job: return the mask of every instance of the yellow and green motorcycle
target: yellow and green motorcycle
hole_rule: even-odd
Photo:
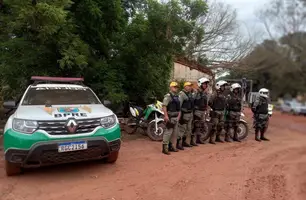
[[[131,101],[129,104],[129,115],[130,115],[128,124],[127,125],[131,128],[129,132],[131,134],[135,133],[138,129],[139,128],[141,128],[145,134],[146,135],[152,140],[155,141],[162,141],[163,135],[165,129],[164,118],[164,113],[162,110],[162,102],[158,101],[154,103],[147,105],[145,109],[132,103]]]

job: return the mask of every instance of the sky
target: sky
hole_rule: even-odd
[[[241,29],[247,33],[248,31],[252,31],[257,30],[255,31],[264,32],[264,28],[262,24],[256,15],[256,12],[260,9],[264,7],[269,1],[270,0],[217,0],[220,2],[224,2],[230,5],[237,10],[237,17],[240,22],[241,22]]]

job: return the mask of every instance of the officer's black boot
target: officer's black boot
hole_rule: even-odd
[[[233,140],[237,142],[241,142],[238,137],[237,131],[236,133],[235,131]]]
[[[167,154],[165,155],[170,155],[170,152],[168,150],[168,145],[167,144],[163,144],[162,153]]]
[[[186,141],[186,137],[183,137],[183,147],[192,147],[192,145],[188,144]]]
[[[202,140],[200,135],[197,135],[197,143],[200,144],[204,144],[206,143]]]
[[[169,146],[169,151],[172,152],[178,152],[178,150],[174,147],[172,143],[170,141]]]
[[[268,139],[264,136],[265,132],[265,130],[261,130],[261,135],[260,139],[264,141],[271,141]]]
[[[225,136],[225,142],[227,142],[231,143],[233,141],[230,140],[229,133],[230,132],[226,131]]]
[[[261,142],[260,138],[259,137],[259,130],[257,128],[255,131],[255,140],[259,142]]]
[[[190,144],[193,146],[198,146],[195,141],[195,136],[191,136],[191,140]]]
[[[234,130],[234,136],[233,140],[237,142],[241,142],[239,139],[237,131],[238,131],[238,127],[235,127]]]
[[[216,142],[224,143],[224,142],[223,139],[222,141],[220,137],[221,133],[219,131],[216,137]]]
[[[211,132],[210,139],[209,143],[212,144],[216,144],[215,141],[215,131],[212,130]]]
[[[184,146],[183,148],[181,139],[178,139],[177,142],[177,149],[182,150],[184,150]]]

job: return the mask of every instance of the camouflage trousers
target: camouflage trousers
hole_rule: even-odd
[[[192,122],[193,116],[192,118],[192,113],[184,113],[186,114],[182,114],[178,127],[179,130],[178,139],[186,138],[186,141],[189,145],[191,141],[191,136],[195,135],[192,132]]]
[[[176,146],[178,134],[178,122],[175,123],[175,124],[169,127],[170,126],[166,126],[165,133],[164,131],[163,138],[163,144],[167,145],[171,142],[174,146]]]
[[[229,111],[228,115],[226,116],[225,125],[226,134],[228,134],[231,128],[233,128],[235,134],[237,132],[238,128],[241,115],[241,112],[239,112]]]
[[[253,125],[255,129],[256,130],[260,130],[262,131],[266,129],[268,125],[269,118],[268,114],[258,114],[254,116],[254,120]]]
[[[206,111],[196,110],[194,111],[193,124],[193,133],[196,137],[197,135],[197,139],[202,140],[204,143],[205,137],[206,135],[207,137],[208,131],[208,125],[206,121],[207,113]],[[194,142],[196,142],[195,140]]]
[[[212,134],[216,133],[217,136],[221,136],[220,135],[224,127],[224,111],[212,111],[211,114],[212,130]]]

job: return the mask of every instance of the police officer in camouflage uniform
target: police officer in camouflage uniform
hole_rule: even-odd
[[[195,142],[199,144],[204,144],[204,133],[208,134],[208,128],[206,120],[207,109],[208,105],[208,97],[207,90],[209,82],[208,78],[203,77],[198,80],[198,83],[199,89],[195,92],[194,97],[194,116],[193,120],[194,124],[194,129],[193,131],[196,136],[196,140]]]
[[[231,142],[230,139],[230,130],[232,127],[234,131],[233,140],[237,142],[241,142],[238,137],[238,128],[241,115],[242,104],[241,103],[242,99],[241,98],[241,85],[237,83],[233,83],[235,84],[232,84],[230,89],[231,91],[226,100],[226,109],[225,132],[225,141],[227,142]]]
[[[261,140],[265,141],[269,141],[270,140],[265,137],[265,132],[267,128],[268,124],[269,116],[268,112],[269,98],[269,90],[265,88],[263,88],[259,90],[259,98],[258,96],[252,106],[252,111],[254,114],[253,118],[254,118],[255,138],[255,140],[260,142]],[[260,139],[259,136],[259,131],[260,133]]]
[[[194,135],[192,132],[192,122],[193,114],[194,102],[192,92],[191,94],[192,89],[192,85],[189,81],[184,83],[184,88],[179,94],[180,103],[181,107],[181,116],[179,122],[179,146],[177,147],[188,147],[197,146],[197,145],[194,141]]]
[[[180,104],[178,94],[177,95],[178,89],[178,83],[176,82],[171,82],[170,85],[170,92],[164,96],[163,103],[164,120],[166,124],[166,129],[163,136],[163,140],[162,153],[167,154],[165,155],[170,155],[170,151],[176,152],[179,151],[175,148],[175,144],[178,136],[177,137],[177,132],[178,122],[180,115]]]
[[[214,142],[219,142],[223,143],[225,142],[221,140],[220,136],[222,131],[224,127],[224,118],[226,102],[225,91],[225,87],[228,83],[225,81],[218,81],[216,84],[216,90],[213,94],[209,100],[209,106],[213,109],[210,113],[212,125],[212,129],[210,135],[210,139],[209,143],[213,144],[217,144]]]

